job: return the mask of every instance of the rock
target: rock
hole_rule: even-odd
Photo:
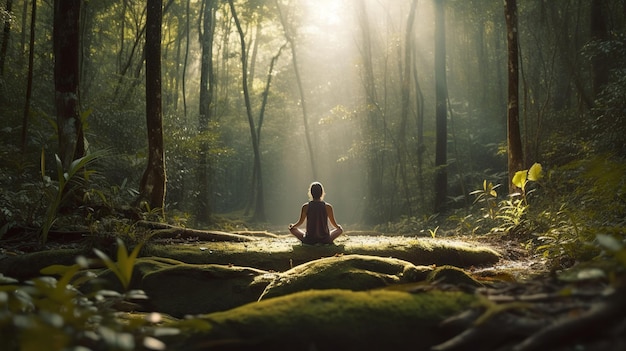
[[[416,294],[396,291],[378,290],[363,292],[354,292],[346,290],[310,290],[248,304],[228,311],[199,316],[192,320],[184,320],[170,325],[181,330],[180,335],[163,338],[169,350],[371,350],[427,350],[446,339],[437,325],[444,319],[461,311],[476,301],[473,295],[457,292],[446,292],[434,291]]]
[[[324,258],[305,263],[278,275],[267,287],[259,299],[263,299],[280,296],[311,289],[344,289],[358,291],[383,287],[393,284],[407,283],[425,280],[433,268],[425,266],[416,266],[409,262],[397,259],[360,255],[344,255],[333,257]]]

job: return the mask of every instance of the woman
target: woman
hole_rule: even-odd
[[[337,237],[343,233],[343,228],[337,224],[334,217],[333,208],[331,205],[323,201],[324,192],[322,184],[318,182],[314,182],[310,185],[309,194],[310,201],[302,206],[300,217],[297,223],[288,225],[290,232],[300,240],[303,244],[331,244]],[[298,228],[306,219],[307,221],[305,232]],[[335,229],[329,230],[328,221]]]

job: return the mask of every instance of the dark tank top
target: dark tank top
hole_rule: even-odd
[[[310,201],[308,205],[307,216],[306,234],[304,238],[303,242],[307,244],[313,244],[322,243],[326,244],[331,242],[330,237],[328,223],[328,218],[326,208],[326,203],[323,201]]]

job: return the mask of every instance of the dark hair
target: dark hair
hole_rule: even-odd
[[[314,182],[310,184],[309,193],[309,197],[314,200],[321,199],[323,198],[324,194],[324,192],[322,184],[318,182]]]

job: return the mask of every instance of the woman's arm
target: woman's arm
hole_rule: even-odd
[[[326,207],[328,218],[332,226],[336,228],[341,228],[341,226],[336,223],[335,219],[332,205],[331,205],[327,203],[326,206]]]
[[[308,208],[308,203],[305,203],[302,207],[300,217],[297,223],[289,225],[289,229],[300,226],[304,221],[305,220]]]

